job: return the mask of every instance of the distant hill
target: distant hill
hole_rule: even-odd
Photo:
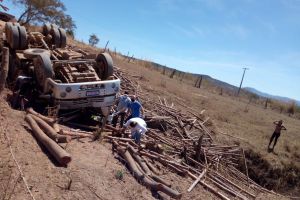
[[[209,81],[212,85],[225,89],[234,93],[238,90],[238,87],[235,86],[219,80],[213,78],[207,75],[202,74],[198,74],[183,72],[184,73],[189,74],[196,77],[202,76],[203,78],[204,79]],[[292,101],[295,101],[297,105],[299,105],[300,107],[300,101],[298,100],[291,99],[291,98],[273,95],[259,91],[254,88],[249,87],[246,87],[242,88],[242,90],[247,93],[247,92],[256,94],[262,97],[273,99],[288,103]],[[168,71],[172,71],[175,69],[153,62],[151,62],[152,66],[158,70],[160,70],[164,69]],[[180,73],[182,73],[182,71],[178,70],[176,70]]]
[[[185,72],[178,70],[177,71],[177,72],[181,73],[189,74],[196,77],[202,76],[203,78],[203,80],[208,80],[212,85],[234,92],[238,90],[238,87],[232,85],[222,81],[215,79],[210,76],[203,74],[198,74]],[[160,64],[153,62],[151,62],[151,63],[154,68],[162,70],[162,69],[166,69],[168,71],[172,71],[175,69],[168,67],[164,66]]]
[[[245,90],[249,92],[251,92],[258,95],[263,97],[277,100],[288,103],[288,102],[295,101],[297,105],[300,105],[300,101],[295,100],[287,97],[278,96],[274,95],[270,95],[270,94],[259,91],[254,88],[248,87],[244,87],[243,90]]]

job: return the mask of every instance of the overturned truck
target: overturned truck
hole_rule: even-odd
[[[114,103],[116,96],[120,88],[120,80],[114,74],[112,57],[107,53],[91,54],[78,48],[71,48],[67,46],[67,38],[65,30],[54,25],[44,25],[41,31],[28,31],[25,27],[13,22],[6,22],[2,39],[2,46],[9,49],[9,65],[7,81],[14,89],[15,93],[26,96],[32,100],[41,99],[45,100],[49,105],[56,106],[61,110],[71,109],[92,108],[99,109],[103,115],[107,115],[110,107]]]

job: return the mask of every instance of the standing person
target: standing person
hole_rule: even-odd
[[[128,107],[131,101],[128,95],[128,92],[126,91],[125,90],[124,94],[119,97],[116,103],[117,105],[116,111],[113,115],[112,123],[115,128],[116,126],[118,121],[119,115],[120,117],[120,127],[122,128],[123,126],[126,113],[127,113]]]
[[[127,121],[124,125],[123,132],[124,133],[127,128],[130,128],[131,130],[131,138],[135,140],[135,143],[140,144],[141,137],[147,132],[147,127],[146,123],[143,119],[136,117],[137,118],[132,118]]]
[[[132,118],[136,118],[137,117],[142,118],[142,117],[144,114],[144,110],[142,106],[139,101],[137,101],[135,96],[132,96],[131,98],[131,102],[129,106],[129,113],[130,113],[127,119],[126,119],[127,121]]]
[[[274,148],[281,133],[281,130],[288,130],[282,125],[283,121],[281,120],[277,121],[274,121],[273,124],[275,124],[275,129],[270,139],[269,146],[268,144],[268,149],[270,149],[270,146],[274,138],[275,138],[272,150],[274,150]]]

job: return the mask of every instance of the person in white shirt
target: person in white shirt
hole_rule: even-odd
[[[147,125],[145,121],[143,119],[136,117],[137,118],[132,118],[127,121],[124,125],[123,130],[124,133],[126,129],[129,128],[131,129],[131,138],[135,140],[135,143],[140,144],[141,137],[147,132]]]

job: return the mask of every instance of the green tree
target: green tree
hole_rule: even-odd
[[[74,31],[76,27],[75,23],[70,15],[65,14],[66,9],[65,5],[59,0],[13,0],[14,4],[25,7],[23,12],[18,19],[18,21],[21,25],[25,25],[30,23],[33,24],[48,23],[52,23],[56,24],[60,27],[65,28],[68,34],[74,35]]]
[[[99,38],[94,34],[92,34],[91,36],[90,34],[89,43],[91,46],[95,46],[99,41]]]

